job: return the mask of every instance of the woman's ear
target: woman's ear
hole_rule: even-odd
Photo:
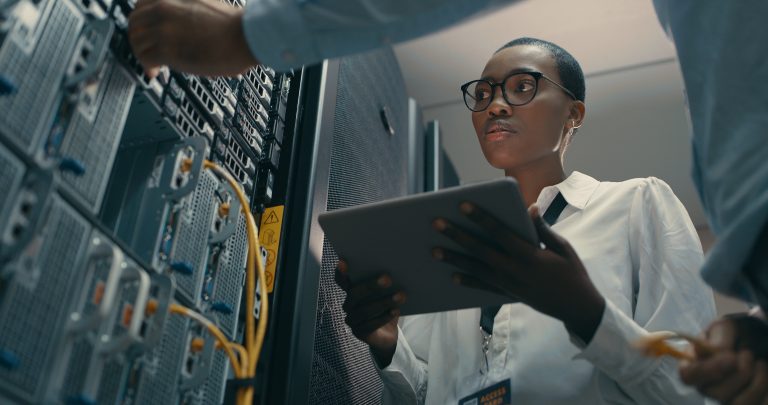
[[[573,101],[569,113],[568,120],[573,123],[573,128],[577,129],[581,126],[583,122],[585,117],[586,111],[585,103],[577,100],[578,101]]]

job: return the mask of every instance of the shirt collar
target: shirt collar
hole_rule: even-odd
[[[554,199],[559,191],[568,203],[568,204],[580,210],[584,209],[600,182],[593,178],[576,170],[561,183],[543,188],[537,200],[537,205],[544,210]]]

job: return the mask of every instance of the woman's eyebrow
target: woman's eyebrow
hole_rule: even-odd
[[[508,71],[506,73],[503,78],[505,78],[511,75],[519,73],[524,73],[537,72],[537,70],[533,68],[529,67],[518,67],[520,68],[515,68]],[[483,80],[486,80],[491,82],[495,82],[493,77],[488,76],[484,76],[480,78]]]

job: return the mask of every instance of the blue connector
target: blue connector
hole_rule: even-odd
[[[81,176],[86,173],[86,168],[83,163],[76,159],[70,158],[64,157],[66,158],[62,158],[59,164],[59,169],[62,171],[69,172],[77,176]]]
[[[16,84],[4,75],[0,75],[0,96],[3,96],[15,94],[17,90]]]
[[[170,268],[174,271],[178,272],[185,275],[192,275],[194,272],[194,268],[189,263],[183,262],[173,262],[171,263],[170,264]]]
[[[83,394],[80,394],[75,396],[69,397],[65,402],[66,405],[96,405],[97,403],[95,400]]]
[[[8,350],[4,349],[0,349],[0,366],[8,370],[14,370],[18,368],[20,364],[20,360],[16,354]]]
[[[217,302],[212,304],[211,309],[213,311],[225,314],[225,315],[229,315],[233,313],[233,311],[232,307],[227,304],[223,302]]]

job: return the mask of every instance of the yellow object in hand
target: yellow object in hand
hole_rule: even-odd
[[[680,333],[665,331],[661,332],[653,332],[633,343],[633,346],[649,357],[656,357],[669,356],[681,360],[693,360],[699,357],[707,357],[719,350],[707,342],[700,338]],[[679,339],[689,342],[693,346],[695,353],[681,350],[674,347],[667,341]]]

